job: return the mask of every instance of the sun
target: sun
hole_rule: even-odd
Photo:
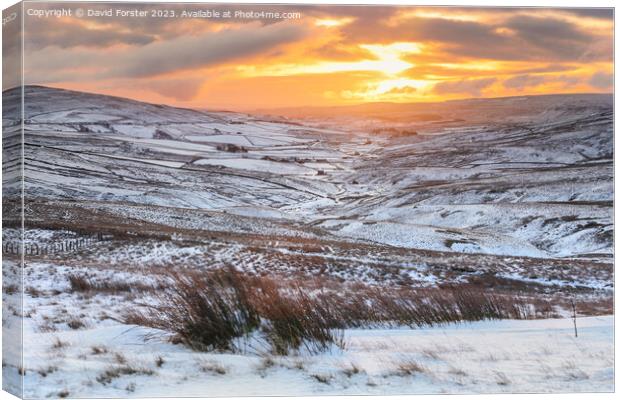
[[[422,51],[422,47],[419,43],[405,42],[397,42],[388,45],[378,44],[360,44],[358,47],[369,52],[373,57],[357,61],[319,61],[300,62],[295,64],[281,63],[263,66],[249,65],[239,65],[236,70],[247,76],[255,77],[262,76],[287,76],[309,74],[327,74],[331,73],[363,71],[381,73],[392,77],[415,66],[415,64],[402,58],[407,55],[417,54]]]

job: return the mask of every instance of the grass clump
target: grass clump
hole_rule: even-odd
[[[225,367],[220,364],[216,362],[210,361],[205,361],[207,362],[203,362],[200,366],[200,369],[202,372],[214,374],[219,375],[225,375],[228,371]]]
[[[334,315],[325,304],[310,296],[299,287],[289,290],[288,295],[284,295],[278,286],[271,280],[262,279],[255,287],[253,302],[257,309],[258,314],[265,320],[262,329],[274,353],[281,355],[289,354],[290,350],[305,346],[310,352],[319,352],[327,349],[334,343],[338,344],[340,340],[340,335],[334,322]]]
[[[115,281],[97,281],[90,279],[85,276],[76,274],[72,274],[68,276],[70,291],[74,293],[104,293],[113,294],[131,292],[133,287],[142,291],[147,291],[153,289],[153,288],[147,285],[139,284],[131,284],[127,282]]]
[[[104,385],[110,384],[113,380],[125,375],[147,375],[149,376],[154,374],[154,371],[150,370],[151,369],[137,367],[126,365],[122,365],[120,366],[114,366],[107,369],[97,376],[96,381]]]
[[[245,337],[259,326],[260,319],[249,299],[249,287],[239,273],[231,269],[205,274],[194,272],[181,274],[171,273],[170,278],[173,283],[171,288],[159,293],[159,306],[148,306],[146,310],[129,313],[125,318],[125,323],[140,325],[175,332],[175,340],[199,351],[218,350],[234,350],[233,339]]]

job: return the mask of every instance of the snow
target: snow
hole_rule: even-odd
[[[119,132],[129,137],[144,138],[152,138],[155,131],[155,127],[150,126],[128,125],[112,125],[112,128],[117,132]]]
[[[276,162],[268,160],[262,160],[243,158],[235,158],[217,159],[213,158],[211,159],[203,159],[195,161],[193,164],[198,165],[217,165],[229,168],[268,172],[275,174],[289,175],[306,174],[316,174],[316,170],[298,164],[287,162]]]
[[[182,167],[185,163],[181,162],[177,162],[171,161],[161,160],[143,159],[130,157],[116,156],[107,156],[114,159],[125,160],[135,161],[143,163],[156,165],[173,168],[178,168]]]
[[[235,135],[229,134],[231,135],[203,135],[205,136],[189,135],[185,136],[186,139],[193,142],[224,143],[233,144],[241,146],[248,146],[252,144],[243,136],[239,135]]]
[[[175,140],[155,139],[128,138],[124,136],[117,136],[113,135],[109,138],[116,140],[120,140],[132,143],[137,143],[149,148],[161,151],[165,153],[178,154],[195,154],[199,152],[215,152],[216,150],[214,146],[204,145],[205,144],[189,143]]]
[[[477,233],[470,232],[463,235],[455,229],[447,231],[437,226],[378,221],[354,221],[339,219],[323,222],[322,226],[330,230],[335,234],[348,237],[363,238],[374,242],[388,244],[401,247],[447,251],[454,251],[462,253],[489,253],[493,254],[534,257],[544,257],[545,254],[533,246],[507,236],[498,235],[490,232],[486,233],[481,232]]]
[[[26,324],[25,343],[27,347],[25,385],[27,397],[44,397],[65,389],[74,397],[249,396],[280,396],[342,394],[376,394],[567,392],[613,392],[613,316],[580,318],[577,322],[579,337],[574,337],[571,319],[520,321],[486,321],[426,329],[346,330],[344,338],[345,350],[335,348],[324,353],[272,357],[274,366],[264,367],[264,357],[251,351],[240,354],[194,352],[181,346],[167,343],[162,332],[108,322],[83,330],[54,333],[35,333],[31,324]],[[124,375],[105,385],[96,380],[105,369],[116,366],[115,353],[122,354],[128,365],[146,369],[154,375]],[[415,362],[422,371],[402,376],[398,369],[401,364]],[[218,365],[225,374],[200,370],[203,365]],[[59,369],[44,377],[35,371],[47,369],[53,364]],[[67,344],[61,350],[51,350],[57,337]],[[91,348],[99,346],[106,349],[106,354],[94,355]],[[160,368],[155,365],[156,357],[161,357],[165,362]],[[50,365],[56,354],[62,354],[61,361]],[[360,371],[355,373],[347,372],[353,365]],[[314,376],[324,377],[328,383],[319,382]]]

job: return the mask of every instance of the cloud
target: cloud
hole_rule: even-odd
[[[547,61],[609,60],[611,56],[611,33],[605,37],[582,30],[572,22],[554,17],[536,17],[518,14],[501,20],[475,21],[450,19],[446,18],[413,16],[388,19],[375,19],[371,22],[364,18],[359,18],[342,28],[343,38],[350,43],[365,41],[388,43],[396,41],[407,41],[433,43],[444,55],[462,57],[500,60]]]
[[[178,101],[188,101],[193,99],[198,95],[201,85],[201,81],[194,79],[168,79],[164,80],[159,80],[145,84],[146,86],[156,93],[166,97],[172,98]]]
[[[156,40],[156,34],[143,33],[135,30],[124,30],[117,26],[91,24],[83,26],[81,21],[76,22],[56,19],[37,19],[35,22],[29,21],[26,26],[26,39],[24,43],[27,51],[31,51],[45,48],[49,46],[54,46],[60,48],[84,47],[99,48],[104,48],[119,44],[134,45],[146,45]]]
[[[417,92],[417,88],[410,86],[403,86],[401,87],[396,87],[384,93],[386,95],[393,95],[412,94]]]
[[[22,32],[20,22],[19,24],[21,2],[3,10],[2,16],[7,19],[2,28],[3,32],[2,47],[2,89],[4,90],[21,85],[21,77],[19,72],[21,71],[21,54]],[[17,18],[10,20],[8,17],[14,13]]]
[[[570,71],[575,69],[575,66],[570,65],[554,64],[548,64],[548,65],[537,67],[528,68],[518,71],[518,73],[525,74],[535,73],[556,72]]]
[[[228,93],[244,93],[250,83],[265,78],[272,86],[255,83],[254,97],[288,102],[291,95],[289,82],[293,76],[301,82],[313,82],[305,87],[306,93],[295,94],[303,105],[320,81],[327,87],[313,95],[313,101],[320,102],[325,91],[336,93],[355,92],[356,88],[374,86],[386,79],[381,62],[401,61],[404,68],[391,76],[417,82],[414,87],[398,87],[378,95],[419,97],[458,94],[470,96],[495,95],[538,86],[536,92],[562,90],[570,85],[579,90],[609,87],[610,78],[600,74],[590,75],[596,70],[605,71],[613,56],[613,35],[610,22],[611,10],[556,8],[531,9],[515,8],[434,8],[424,7],[269,5],[238,5],[233,9],[276,11],[301,11],[302,20],[232,19],[228,20],[127,18],[41,19],[27,18],[28,34],[26,45],[26,78],[28,82],[112,92],[111,87],[133,90],[161,101],[162,96],[188,103],[209,100],[199,94],[210,93],[216,86],[229,105],[238,100]],[[369,60],[373,75],[367,79],[348,72],[347,88],[329,74],[330,68],[312,68]],[[397,42],[416,42],[421,52],[372,53],[363,47],[382,48]],[[215,9],[231,9],[230,5],[165,5],[137,4],[134,8]],[[315,21],[321,18],[344,20],[343,24],[329,27],[317,26]],[[254,74],[237,68],[241,64]],[[92,7],[109,8],[104,3]],[[374,93],[361,100],[368,101]]]
[[[320,59],[326,59],[340,61],[354,61],[362,59],[370,60],[378,58],[369,51],[358,46],[347,45],[341,42],[336,41],[332,41],[309,51],[310,54]]]
[[[614,14],[613,8],[576,8],[572,9],[568,9],[564,12],[571,14],[582,17],[595,18],[600,19],[613,20]]]
[[[107,17],[61,18],[40,18],[25,15],[25,30],[27,31],[26,46],[34,50],[52,46],[63,48],[83,47],[106,48],[117,44],[134,45],[142,45],[161,40],[170,40],[184,36],[199,36],[225,25],[230,28],[251,24],[258,26],[277,24],[283,20],[262,18],[248,19],[238,19],[234,18],[223,20],[203,18],[138,18],[117,16]],[[137,10],[150,12],[158,10],[173,11],[178,15],[185,11],[209,10],[222,12],[227,11],[256,11],[258,6],[249,4],[239,4],[232,8],[230,4],[143,4],[136,3],[132,4],[117,4],[114,8],[128,11]],[[278,12],[303,11],[303,7],[269,5],[262,8],[267,11]],[[88,10],[105,11],[111,9],[109,4],[88,3]],[[42,3],[37,5],[37,9],[52,9],[57,6],[53,3]]]
[[[512,89],[522,90],[527,87],[531,87],[540,85],[546,82],[547,80],[546,76],[536,75],[531,75],[528,74],[524,75],[518,75],[508,79],[503,82],[503,86],[507,88]]]
[[[515,37],[528,46],[519,48],[519,53],[531,51],[536,58],[551,57],[558,60],[572,60],[597,59],[601,56],[610,56],[591,53],[591,46],[597,41],[598,37],[583,31],[571,23],[563,20],[552,18],[543,18],[520,15],[510,18],[504,25],[515,33]]]
[[[524,90],[527,88],[538,86],[544,84],[558,84],[564,87],[570,87],[583,82],[583,77],[572,75],[534,75],[526,74],[524,75],[518,75],[505,80],[503,83],[504,88],[519,90]]]
[[[304,25],[297,24],[279,23],[265,26],[258,23],[249,23],[239,27],[193,36],[184,36],[173,39],[154,42],[141,46],[124,47],[105,51],[89,48],[78,48],[64,49],[56,47],[48,47],[31,53],[27,58],[29,62],[26,66],[26,76],[29,80],[34,79],[41,83],[62,80],[72,81],[94,79],[121,78],[138,78],[149,77],[182,70],[200,69],[241,58],[265,53],[274,49],[280,45],[292,42],[304,37],[307,33]]]
[[[600,89],[611,89],[613,85],[613,74],[611,73],[597,72],[591,76],[588,82],[593,87]]]
[[[480,79],[468,79],[456,81],[449,81],[437,83],[432,90],[438,94],[465,94],[473,96],[479,96],[484,89],[496,82],[496,78],[484,78]]]
[[[306,32],[303,25],[282,23],[263,26],[252,23],[237,29],[228,29],[221,31],[193,37],[181,37],[171,40],[153,43],[125,53],[122,57],[116,59],[110,75],[114,76],[137,77],[151,76],[178,70],[193,69],[209,66],[247,56],[263,53],[279,45],[298,40],[305,36]]]

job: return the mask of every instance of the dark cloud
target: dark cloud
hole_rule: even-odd
[[[104,51],[85,47],[69,48],[63,49],[51,46],[31,53],[26,59],[25,78],[28,83],[38,83],[42,84],[63,81],[77,81],[115,78],[144,78],[181,70],[189,70],[207,67],[249,56],[274,52],[278,46],[298,40],[307,34],[305,25],[282,22],[277,24],[265,25],[250,23],[234,28],[196,36],[184,36],[175,39],[155,42],[142,46],[112,49]]]
[[[597,72],[591,76],[588,82],[591,86],[600,89],[611,89],[613,85],[613,74],[601,72]]]
[[[351,17],[361,22],[368,22],[376,24],[380,21],[384,21],[396,15],[405,8],[413,12],[417,7],[402,7],[392,6],[370,5],[359,6],[353,5],[311,5],[309,6],[300,6],[300,10],[307,16],[339,18]]]
[[[496,78],[483,78],[479,79],[470,79],[455,81],[449,81],[437,83],[433,89],[436,94],[465,94],[473,96],[480,96],[482,91],[496,82]]]
[[[544,76],[538,75],[518,75],[508,79],[503,82],[503,86],[507,88],[512,89],[522,90],[527,87],[531,87],[540,85],[546,82],[548,78]]]
[[[614,8],[575,8],[573,9],[566,9],[565,12],[571,14],[582,17],[595,18],[600,19],[613,20],[614,14]]]
[[[80,23],[73,23],[63,22],[56,19],[37,19],[34,24],[31,20],[26,26],[25,47],[27,51],[32,51],[51,46],[62,48],[70,48],[80,46],[94,48],[104,48],[119,44],[136,45],[145,45],[154,41],[158,38],[153,34],[140,33],[133,30],[129,31],[119,29],[119,27],[101,26],[95,28],[84,25]]]
[[[239,29],[229,29],[199,36],[181,37],[171,40],[153,43],[128,52],[114,60],[114,65],[108,75],[112,76],[139,77],[150,76],[178,70],[193,69],[216,64],[247,56],[263,53],[279,45],[296,41],[304,37],[307,33],[303,25],[282,23],[260,26],[251,23]]]
[[[528,46],[524,48],[519,52],[531,51],[538,57],[550,56],[556,59],[563,60],[581,60],[597,56],[591,52],[591,45],[597,41],[597,37],[581,30],[571,23],[562,20],[550,18],[543,18],[527,16],[516,16],[509,19],[505,24],[505,26],[515,32],[517,38]]]
[[[570,71],[576,69],[576,67],[571,65],[553,64],[549,64],[549,65],[538,67],[522,69],[513,73],[526,74],[538,73],[553,72],[559,72]]]
[[[527,74],[523,75],[518,75],[505,80],[502,85],[509,89],[524,90],[527,88],[533,87],[549,83],[559,84],[565,87],[573,86],[577,84],[582,83],[583,79],[579,76],[557,75],[534,75]]]
[[[26,15],[25,24],[27,33],[26,46],[33,50],[53,46],[64,48],[81,47],[105,48],[120,43],[131,45],[143,45],[158,40],[167,40],[185,36],[198,36],[207,32],[217,23],[225,23],[231,27],[253,24],[264,26],[279,23],[280,19],[267,19],[263,18],[249,19],[234,18],[223,20],[204,18],[194,18],[181,20],[176,18],[143,18],[114,16],[110,17],[85,17],[78,19],[41,18]],[[199,4],[145,3],[123,4],[115,4],[114,9],[147,11],[160,10],[175,11],[179,16],[182,11],[217,11],[221,13],[225,11],[252,11],[261,10],[277,12],[304,11],[300,7],[292,6],[236,4]],[[79,3],[79,7],[90,10],[103,11],[110,9],[110,4],[102,3]],[[39,3],[36,9],[53,9],[68,6],[63,3]]]

